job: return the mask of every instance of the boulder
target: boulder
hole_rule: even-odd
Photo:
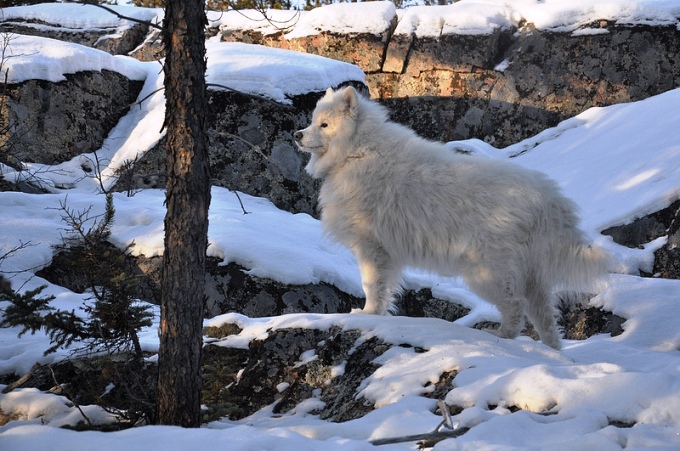
[[[131,80],[116,72],[104,70],[100,72],[81,72],[65,75],[66,80],[56,83],[43,80],[29,80],[16,84],[7,84],[2,95],[6,106],[0,113],[0,124],[7,125],[9,132],[0,137],[0,148],[11,155],[10,163],[14,161],[55,164],[67,161],[77,155],[96,150],[100,147],[110,131],[127,112],[129,105],[135,102],[144,82]]]
[[[373,96],[384,100],[396,112],[392,118],[411,127],[425,137],[444,141],[477,138],[503,147],[534,135],[592,107],[639,100],[676,88],[680,85],[679,32],[675,26],[625,26],[603,21],[583,27],[598,30],[592,33],[569,33],[538,30],[531,24],[525,24],[519,29],[497,30],[489,35],[443,35],[437,38],[395,35],[389,44],[382,72],[367,74],[367,82]]]
[[[48,23],[34,19],[25,19],[14,18],[7,20],[0,20],[0,32],[43,37],[75,43],[105,51],[114,55],[126,55],[140,45],[145,39],[149,31],[149,26],[144,24],[132,24],[122,27],[117,26],[96,28],[90,27],[82,29],[65,27],[57,23]]]
[[[152,29],[146,36],[139,46],[137,47],[129,53],[130,56],[141,61],[160,61],[164,56],[164,52],[161,33],[160,30]]]
[[[654,240],[661,237],[667,237],[666,243],[655,252],[655,260],[652,274],[647,275],[672,279],[680,279],[680,201],[676,201],[669,206],[652,214],[637,219],[628,224],[613,227],[606,229],[602,233],[610,236],[619,244],[632,248],[640,248]]]
[[[328,32],[289,39],[285,39],[283,32],[268,34],[235,30],[225,30],[220,38],[225,42],[242,42],[262,45],[314,54],[337,60],[355,64],[367,73],[381,72],[388,43],[396,22],[396,17],[392,25],[380,34],[376,35],[369,33],[351,33],[343,34]]]
[[[311,178],[304,169],[308,156],[297,148],[292,136],[295,131],[307,127],[317,100],[322,97],[323,92],[316,92],[294,97],[292,105],[280,104],[261,97],[247,95],[242,93],[210,89],[209,94],[208,126],[210,167],[212,184],[270,199],[278,208],[296,213],[305,213],[316,216],[318,181]],[[122,175],[114,189],[124,191],[145,188],[161,188],[165,186],[166,176],[164,138],[154,148],[143,155],[127,173]],[[363,84],[349,82],[361,91],[367,90]]]
[[[654,276],[671,279],[680,279],[680,208],[678,208],[675,213],[673,220],[667,231],[668,240],[664,246],[655,252]]]
[[[364,379],[374,373],[379,366],[372,362],[392,346],[374,338],[358,344],[359,331],[344,331],[333,328],[327,331],[311,329],[286,329],[271,331],[264,340],[252,340],[247,351],[208,344],[204,349],[204,381],[216,381],[214,390],[210,384],[204,385],[203,399],[208,408],[207,419],[226,416],[233,420],[245,417],[274,402],[273,413],[278,414],[297,409],[304,409],[325,419],[341,422],[362,417],[374,409],[374,405],[362,398],[357,398],[357,390]],[[209,327],[205,332],[209,337],[222,338],[220,331],[211,331]],[[318,358],[305,360],[303,354],[313,352]],[[232,333],[240,332],[236,328]],[[337,370],[344,366],[344,371]]]
[[[424,137],[443,141],[480,138],[501,148],[531,136],[591,107],[641,100],[680,86],[680,32],[675,26],[651,25],[627,25],[605,20],[583,25],[569,32],[538,29],[530,23],[495,28],[487,34],[472,35],[443,32],[437,36],[423,36],[399,32],[397,13],[380,32],[347,32],[326,31],[304,36],[258,27],[249,22],[241,29],[223,24],[221,29],[209,28],[207,36],[219,32],[222,40],[250,43],[311,53],[356,64],[367,74],[366,81],[372,97],[385,102],[393,111],[393,119],[411,127]],[[132,26],[76,30],[64,26],[13,17],[0,23],[0,29],[78,42],[114,53],[129,53],[144,61],[159,59],[162,51],[158,32],[139,24]]]
[[[209,257],[206,269],[205,317],[210,318],[227,312],[238,312],[253,317],[277,316],[288,313],[347,313],[353,308],[363,307],[363,300],[342,291],[332,285],[324,283],[300,285],[287,285],[274,280],[254,277],[247,274],[247,269],[233,263],[221,265],[219,260]],[[133,295],[141,300],[160,305],[162,257],[136,257],[128,254],[123,257],[119,269],[135,279]],[[49,265],[35,273],[53,283],[79,293],[85,292],[90,286],[78,259],[79,248],[60,249],[55,255]],[[123,252],[116,249],[108,243],[102,243],[103,255],[118,256]],[[102,261],[103,268],[111,266],[111,262]],[[98,284],[105,285],[109,280],[97,280]]]

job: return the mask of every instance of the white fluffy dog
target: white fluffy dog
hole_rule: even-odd
[[[593,289],[606,273],[610,258],[602,248],[591,247],[580,229],[574,203],[565,197],[555,183],[543,174],[501,160],[455,153],[443,144],[422,139],[408,128],[389,121],[386,111],[378,104],[362,98],[352,87],[333,92],[330,88],[317,105],[310,126],[295,133],[294,137],[301,149],[312,154],[306,169],[312,176],[322,179],[319,201],[324,230],[352,250],[359,264],[366,301],[363,313],[386,314],[398,289],[402,269],[406,266],[423,268],[445,276],[462,276],[469,288],[498,307],[502,318],[498,336],[515,338],[523,326],[526,313],[545,345],[560,349],[560,336],[556,325],[553,289]]]

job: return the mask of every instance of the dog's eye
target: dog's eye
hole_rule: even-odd
[[[324,122],[319,125],[321,126],[319,127],[324,128],[328,127],[328,124],[325,122]]]

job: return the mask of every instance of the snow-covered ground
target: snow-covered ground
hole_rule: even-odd
[[[360,341],[375,336],[397,345],[407,340],[429,352],[396,347],[379,358],[381,368],[361,386],[361,394],[381,408],[363,418],[340,424],[324,422],[301,407],[280,417],[266,409],[240,421],[220,420],[197,430],[149,426],[114,433],[74,432],[56,427],[77,422],[81,416],[64,398],[27,388],[0,395],[0,410],[23,417],[0,428],[0,449],[166,449],[359,450],[373,448],[369,440],[431,431],[442,419],[432,413],[435,401],[421,397],[426,381],[436,381],[443,370],[460,371],[445,401],[467,408],[453,419],[456,426],[471,428],[464,436],[439,443],[435,449],[565,449],[680,448],[680,281],[639,278],[636,269],[650,270],[654,250],[663,244],[663,238],[640,249],[624,249],[599,231],[661,209],[680,197],[680,89],[639,102],[593,109],[507,149],[496,149],[476,139],[452,144],[492,158],[513,158],[516,163],[547,172],[580,205],[585,231],[619,258],[621,274],[612,276],[609,288],[590,301],[627,319],[621,336],[598,335],[583,341],[567,341],[560,353],[529,339],[503,340],[467,327],[483,319],[498,319],[495,309],[469,292],[461,281],[410,271],[404,277],[408,288],[431,287],[436,296],[464,304],[473,310],[454,325],[437,319],[303,314],[253,320],[233,313],[206,322],[238,321],[244,332],[230,339],[237,347],[264,335],[269,328],[292,327],[328,328],[333,325],[364,331]],[[241,195],[249,214],[244,216],[234,193],[214,187],[210,213],[209,254],[249,268],[251,274],[293,284],[324,281],[352,294],[361,295],[359,274],[351,253],[323,237],[318,222],[309,216],[281,211],[264,199]],[[85,297],[32,276],[35,269],[48,264],[64,227],[58,207],[65,198],[69,208],[81,210],[91,206],[93,215],[103,211],[104,199],[98,190],[99,183],[81,170],[94,159],[90,153],[50,169],[30,164],[28,173],[40,178],[51,194],[0,193],[0,256],[25,241],[31,244],[3,261],[0,270],[11,279],[13,287],[28,290],[46,283],[59,308],[77,308]],[[618,19],[626,23],[678,24],[680,4],[672,0],[571,1],[485,0],[462,1],[450,7],[398,11],[401,17],[417,15],[419,26],[430,21],[453,27],[454,7],[474,15],[479,30],[492,28],[501,21],[532,18],[539,24],[568,31],[597,19]],[[239,89],[285,101],[287,95],[323,89],[340,81],[362,79],[363,75],[355,66],[300,54],[210,41],[208,45],[209,81],[226,85],[240,79]],[[143,63],[68,44],[37,38],[18,38],[9,61],[10,77],[58,80],[63,73],[107,67],[146,81],[141,97],[151,93],[162,84],[158,63]],[[134,241],[133,252],[149,256],[163,253],[164,192],[146,189],[132,197],[114,194],[117,215],[111,239],[122,247]],[[101,175],[105,186],[112,182],[111,174],[122,162],[152,147],[160,137],[164,99],[161,91],[123,117],[96,155],[107,164]],[[17,337],[18,329],[0,329],[0,373],[25,372],[36,362],[47,363],[64,355],[41,356],[49,341],[42,333]],[[317,15],[317,28],[369,26],[387,14],[392,5],[382,2],[321,8],[333,14],[308,13],[302,18]],[[109,20],[101,9],[76,5],[59,5],[85,12],[80,21],[75,13],[62,13],[73,27],[86,28]],[[158,345],[155,325],[142,333],[143,348],[152,352]],[[108,415],[93,406],[83,406],[90,419],[105,421]],[[271,77],[270,61],[274,61],[286,77]],[[414,443],[381,447],[387,449],[414,449]],[[2,166],[5,178],[24,177]],[[628,428],[610,426],[610,422],[635,425]],[[513,405],[525,410],[511,413]],[[21,13],[9,7],[2,12]]]

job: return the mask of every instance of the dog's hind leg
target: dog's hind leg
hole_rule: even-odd
[[[464,279],[470,288],[481,297],[494,304],[501,314],[501,322],[499,330],[486,330],[489,332],[502,338],[516,338],[524,326],[525,312],[528,300],[517,293],[516,277],[511,274],[501,275],[495,277],[489,273],[478,269],[465,274]]]
[[[527,302],[525,298],[512,297],[504,299],[502,302],[495,303],[501,314],[501,323],[500,327],[496,332],[497,335],[502,338],[516,338],[524,326],[525,306]]]
[[[556,322],[556,310],[553,304],[552,294],[540,282],[532,281],[527,287],[527,297],[529,301],[527,314],[530,320],[537,332],[542,342],[546,345],[559,350],[561,346],[560,334]]]
[[[358,262],[362,280],[362,285],[366,298],[364,309],[358,312],[370,314],[385,315],[391,308],[395,292],[398,288],[401,269],[395,265],[390,257],[382,248],[377,246],[373,247],[365,247],[358,249],[353,249]]]

